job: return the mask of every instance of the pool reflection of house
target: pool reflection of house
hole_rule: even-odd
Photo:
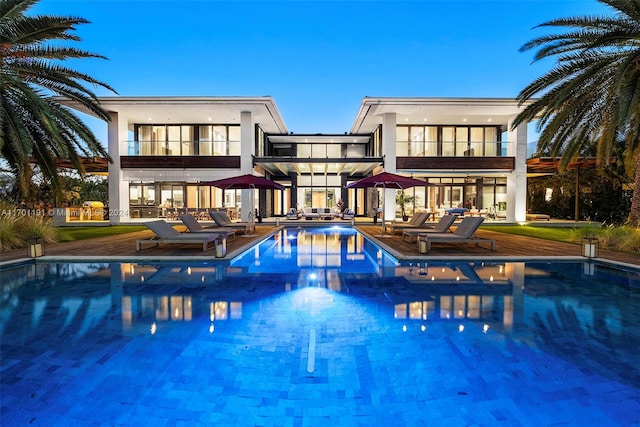
[[[476,98],[364,98],[349,130],[339,134],[294,134],[288,130],[273,99],[269,97],[104,97],[99,100],[112,119],[108,126],[108,149],[114,163],[108,165],[109,181],[109,221],[114,224],[159,217],[175,219],[178,212],[187,209],[196,213],[223,206],[232,215],[247,220],[253,193],[248,190],[222,190],[200,182],[249,173],[263,175],[285,186],[285,191],[260,190],[256,192],[254,202],[263,216],[284,216],[290,207],[334,208],[341,201],[359,216],[370,215],[380,202],[379,189],[345,189],[346,184],[383,170],[426,180],[435,185],[404,190],[415,200],[408,209],[439,212],[452,207],[463,207],[510,221],[525,220],[526,155],[527,125],[511,130],[511,123],[521,109],[515,99]],[[395,190],[387,190],[384,213],[391,219],[396,216]],[[72,102],[64,101],[69,107],[80,108]]]
[[[121,279],[121,286],[115,285],[114,289],[122,288],[122,316],[124,329],[140,329],[135,323],[143,320],[145,328],[152,324],[208,318],[212,322],[242,319],[244,305],[262,298],[271,298],[283,293],[314,287],[368,299],[375,295],[381,298],[381,304],[389,306],[388,315],[400,321],[473,321],[484,322],[502,330],[510,330],[513,325],[514,298],[520,298],[522,294],[513,285],[513,280],[522,268],[522,263],[441,263],[428,265],[403,265],[395,267],[395,277],[384,277],[382,268],[378,276],[359,273],[340,273],[331,266],[312,270],[307,269],[286,279],[280,274],[273,275],[262,273],[249,273],[244,269],[224,265],[172,266],[159,266],[148,264],[122,264],[120,274],[112,275]],[[164,287],[171,289],[171,293],[161,294]],[[181,289],[175,290],[175,283],[180,283]],[[378,287],[392,284],[381,291]],[[308,278],[310,274],[319,274],[312,279]],[[406,295],[412,295],[408,301]]]
[[[381,268],[378,274],[342,273],[331,267],[319,269],[327,280],[303,281],[296,275],[284,281],[281,274],[250,273],[224,263],[169,264],[165,263],[104,263],[38,264],[22,265],[3,272],[5,301],[1,314],[4,324],[19,324],[25,339],[42,333],[42,322],[54,322],[44,329],[60,334],[90,334],[98,328],[115,326],[111,321],[120,319],[123,334],[163,333],[162,324],[196,323],[212,333],[220,322],[235,322],[248,319],[268,301],[293,293],[300,294],[310,290],[320,291],[330,303],[330,295],[344,294],[364,305],[375,304],[375,312],[397,323],[398,327],[419,332],[431,322],[443,322],[452,333],[498,331],[520,340],[538,340],[533,322],[537,321],[549,331],[561,324],[555,321],[571,322],[571,326],[589,334],[596,329],[602,334],[611,334],[625,340],[627,318],[633,315],[633,299],[628,297],[638,286],[637,273],[596,264],[594,270],[583,270],[584,263],[569,264],[563,263],[485,262],[448,263],[432,261],[428,263],[404,262],[399,265]],[[607,291],[619,295],[616,305],[601,307],[600,296],[592,290],[598,288],[603,279],[616,284]],[[566,300],[567,293],[574,295],[572,300]]]
[[[474,262],[476,263],[423,262],[397,267],[396,276],[405,278],[411,285],[411,299],[407,301],[402,291],[395,290],[388,296],[394,303],[394,317],[399,320],[415,321],[419,322],[444,320],[459,321],[483,321],[488,329],[490,322],[495,328],[496,324],[502,329],[511,329],[513,325],[513,317],[514,297],[518,299],[520,294],[514,286],[514,281],[521,267],[521,263]]]

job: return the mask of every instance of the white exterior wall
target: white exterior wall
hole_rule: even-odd
[[[241,144],[240,175],[252,173],[253,168],[254,143],[255,139],[254,122],[252,113],[248,111],[243,111],[240,118],[241,130]],[[252,199],[256,190],[241,190],[241,221],[249,221],[249,215],[253,215],[254,204],[252,203]]]
[[[150,168],[121,170],[120,155],[128,156],[129,118],[122,113],[111,113],[111,120],[108,124],[108,151],[114,162],[108,165],[109,183],[109,222],[114,225],[129,222],[131,213],[129,206],[129,186],[131,182],[138,181],[161,182],[165,181],[186,182],[208,181],[225,178],[240,174],[237,169],[230,169],[213,171],[209,169],[178,169]],[[253,138],[254,126],[251,117],[251,113],[247,113],[251,122],[248,126],[249,132],[245,132],[245,125],[241,123],[241,170],[248,168],[248,174],[252,169],[252,159],[253,139],[246,141],[246,138]],[[250,210],[250,197],[242,193],[242,211],[247,214]],[[216,192],[216,206],[222,206],[222,192]],[[250,189],[245,191],[250,194]],[[247,205],[245,209],[245,198]]]
[[[118,224],[130,220],[129,203],[129,187],[128,182],[123,179],[123,172],[120,166],[120,155],[126,154],[128,129],[127,122],[127,118],[117,113],[110,113],[111,120],[108,124],[107,134],[108,146],[108,150],[113,162],[108,165],[109,184],[109,220],[111,224]]]
[[[382,132],[382,152],[384,155],[384,171],[392,173],[396,173],[396,137],[397,113],[386,113],[383,115]],[[396,209],[396,189],[386,189],[384,196],[384,204],[383,208],[385,221],[394,221]]]
[[[253,172],[253,159],[255,147],[255,128],[257,113],[245,110],[240,112],[236,111],[227,120],[235,122],[240,115],[241,135],[240,169],[230,168],[213,170],[209,169],[167,169],[161,168],[129,169],[123,172],[120,168],[120,155],[128,155],[129,122],[134,120],[133,116],[129,117],[124,113],[112,113],[112,119],[108,124],[108,149],[113,161],[109,166],[109,196],[110,222],[114,224],[125,222],[130,219],[129,204],[129,183],[135,181],[152,181],[159,182],[166,181],[187,182],[208,181]],[[515,167],[513,171],[499,174],[507,177],[507,222],[524,221],[526,213],[526,155],[527,125],[521,125],[516,130],[507,130],[507,155],[515,158]],[[396,174],[396,137],[397,117],[402,114],[402,110],[394,111],[387,110],[370,116],[373,122],[370,126],[376,126],[382,118],[382,150],[384,157],[384,170]],[[395,220],[395,201],[396,189],[387,189],[384,193],[385,221]],[[241,219],[247,221],[253,210],[254,190],[242,190]],[[222,192],[217,192],[215,205],[222,206]],[[446,110],[447,105],[441,107]]]
[[[527,173],[526,159],[527,151],[527,124],[521,124],[514,130],[508,130],[508,139],[509,143],[507,151],[507,155],[515,158],[515,168],[507,178],[507,222],[524,222],[526,218]],[[509,123],[509,129],[511,129],[511,120]]]

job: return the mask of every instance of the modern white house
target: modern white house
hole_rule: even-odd
[[[383,170],[424,180],[431,185],[403,190],[414,199],[407,211],[427,210],[435,213],[454,208],[487,214],[493,219],[511,222],[524,221],[526,212],[527,128],[524,124],[511,131],[512,122],[522,108],[515,99],[482,98],[364,97],[350,130],[342,134],[296,134],[289,132],[273,98],[266,97],[103,97],[98,100],[111,116],[108,126],[108,150],[113,162],[109,164],[109,219],[112,224],[169,216],[180,210],[205,211],[212,208],[225,208],[242,219],[248,219],[253,204],[263,216],[284,216],[290,208],[334,208],[337,204],[355,211],[357,216],[372,216],[385,200],[384,213],[389,221],[397,216],[396,190],[387,188],[384,199],[378,189],[345,189],[347,184]],[[264,176],[285,186],[286,190],[224,190],[208,185],[209,181],[249,173]],[[71,101],[65,101],[69,107],[78,108]]]

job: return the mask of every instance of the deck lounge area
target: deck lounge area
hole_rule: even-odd
[[[361,219],[353,225],[369,238],[377,243],[397,258],[422,260],[435,259],[442,257],[449,259],[483,258],[498,259],[560,257],[581,257],[581,248],[579,244],[564,243],[485,230],[481,227],[477,233],[477,237],[496,240],[496,251],[488,250],[485,245],[478,247],[471,244],[434,244],[429,254],[421,254],[415,241],[411,242],[402,239],[401,234],[380,236],[381,226],[373,223],[370,219]],[[136,252],[136,240],[153,237],[153,233],[149,230],[79,241],[47,244],[44,249],[44,255],[52,257],[75,257],[91,259],[100,258],[106,260],[124,258],[151,258],[160,259],[180,257],[203,259],[213,259],[215,255],[213,250],[203,251],[201,246],[176,244],[155,246]],[[222,259],[230,259],[284,227],[305,227],[338,225],[349,226],[351,221],[338,220],[332,221],[321,220],[313,221],[280,221],[278,225],[274,220],[256,225],[255,231],[249,235],[227,241],[226,256]],[[640,266],[640,259],[637,255],[618,252],[600,248],[599,257],[606,260]],[[27,258],[27,249],[0,252],[0,263],[19,259]],[[180,223],[172,223],[177,230],[184,231],[185,227]]]

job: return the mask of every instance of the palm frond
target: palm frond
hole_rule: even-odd
[[[63,61],[89,58],[106,59],[104,56],[70,46],[60,46],[51,42],[81,42],[75,31],[78,26],[89,22],[81,17],[66,17],[43,15],[27,17],[26,13],[38,0],[1,0],[0,5],[0,103],[0,155],[6,160],[17,179],[21,188],[26,189],[32,174],[31,163],[35,164],[43,176],[57,193],[62,192],[61,183],[56,165],[56,159],[69,160],[79,172],[83,173],[80,157],[91,155],[108,156],[106,148],[102,146],[93,133],[73,112],[56,101],[55,96],[61,96],[75,101],[105,121],[109,121],[109,114],[100,105],[97,97],[88,86],[101,87],[116,93],[111,86],[87,74],[63,65]]]
[[[526,43],[520,48],[521,52],[535,49],[534,62],[547,58],[555,58],[555,67],[525,87],[517,97],[520,105],[528,104],[512,122],[512,129],[523,123],[538,119],[539,138],[538,151],[561,157],[560,164],[563,169],[572,159],[596,144],[598,164],[602,167],[608,163],[620,140],[625,140],[626,164],[640,164],[640,150],[638,141],[640,134],[640,0],[599,0],[613,10],[612,16],[598,17],[574,17],[554,19],[537,26],[541,28],[563,28],[565,32],[540,36]],[[637,222],[640,218],[640,198],[635,197],[632,203],[632,217]],[[636,191],[640,191],[640,171],[636,171]],[[526,103],[536,96],[535,102]]]

